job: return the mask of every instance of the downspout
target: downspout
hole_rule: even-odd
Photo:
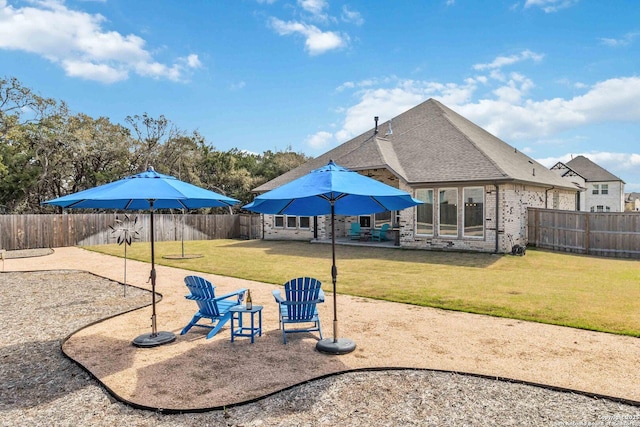
[[[494,183],[495,188],[496,192],[496,202],[495,223],[495,253],[497,254],[499,251],[499,196],[499,187],[497,183]]]
[[[555,189],[555,186],[552,186],[552,187],[545,189],[545,209],[548,209],[548,191]]]

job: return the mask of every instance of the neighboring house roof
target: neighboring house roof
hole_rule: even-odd
[[[595,182],[618,181],[624,182],[619,178],[582,155],[575,157],[575,158],[564,164],[570,169],[581,176],[588,182]]]
[[[542,165],[434,99],[430,99],[380,125],[376,134],[373,128],[318,157],[254,189],[255,192],[264,192],[280,186],[326,164],[330,160],[352,170],[387,168],[410,185],[427,184],[515,181],[550,187],[576,189],[568,182]]]
[[[625,200],[629,202],[632,202],[640,199],[640,193],[636,192],[633,192],[625,194]]]

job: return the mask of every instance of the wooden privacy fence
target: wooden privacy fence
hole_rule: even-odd
[[[640,259],[640,213],[636,212],[610,213],[600,213],[552,210],[533,208],[528,208],[528,243],[533,246],[561,251],[603,256]]]
[[[126,214],[53,214],[31,215],[0,215],[0,249],[10,250],[106,244],[116,242],[116,236],[108,226],[115,226],[116,217],[122,220]],[[154,214],[155,241],[179,241],[236,238],[261,238],[259,215],[212,215],[190,214]],[[150,215],[129,213],[129,219],[139,218],[135,227],[139,232],[139,241],[150,241]]]

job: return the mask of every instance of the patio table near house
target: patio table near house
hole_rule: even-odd
[[[363,230],[360,234],[360,241],[369,241],[371,238],[371,232],[367,230]]]

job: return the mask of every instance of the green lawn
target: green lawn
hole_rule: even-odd
[[[501,255],[426,251],[337,245],[336,250],[339,293],[440,308],[555,324],[640,337],[640,261],[591,257],[529,249],[524,257]],[[185,254],[202,254],[202,258],[170,260],[162,256],[181,254],[181,242],[156,242],[156,263],[191,270],[278,284],[299,276],[313,276],[323,281],[324,290],[331,290],[331,245],[300,242],[245,240],[185,241]],[[127,249],[129,259],[150,261],[149,243],[137,242]],[[124,256],[124,247],[116,244],[87,247],[88,249],[120,256]]]

